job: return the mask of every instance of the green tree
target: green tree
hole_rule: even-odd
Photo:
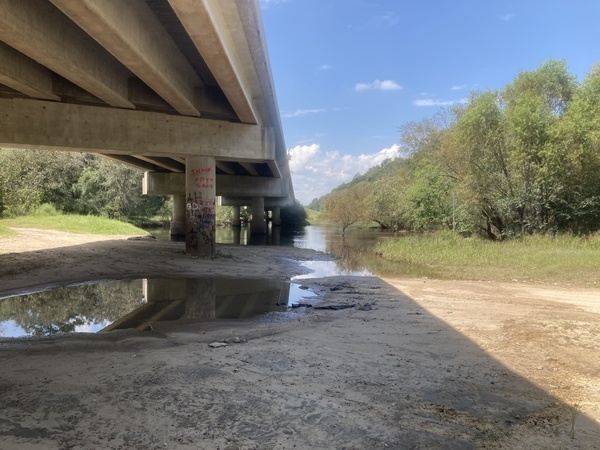
[[[433,230],[441,228],[452,228],[452,183],[450,179],[442,174],[437,166],[428,162],[423,162],[415,174],[413,183],[409,189],[407,197],[412,207],[410,214],[412,219],[413,227],[420,229]]]
[[[22,149],[0,149],[0,189],[3,193],[2,201],[5,215],[10,216],[27,214],[33,211],[43,203],[52,203],[60,212],[72,212],[75,205],[75,194],[73,186],[76,182],[82,167],[83,155],[76,153],[26,150]]]
[[[410,186],[410,176],[407,170],[398,170],[398,172],[393,174],[388,175],[373,182],[369,187],[369,193],[366,200],[370,219],[376,222],[384,229],[395,229],[393,230],[407,229],[411,226],[410,217],[410,213],[411,205],[408,198],[407,192]]]
[[[166,200],[164,196],[142,196],[142,189],[143,172],[139,169],[102,158],[94,157],[88,159],[84,168],[75,186],[78,196],[77,213],[84,214],[100,215],[110,218],[135,222],[158,214]]]
[[[365,183],[360,183],[346,189],[333,192],[326,197],[323,202],[323,214],[325,219],[338,223],[342,226],[342,236],[344,236],[347,228],[351,225],[361,221],[367,220],[369,216],[366,204],[366,199],[368,191]]]
[[[25,215],[33,212],[42,204],[47,203],[53,205],[59,212],[101,215],[140,223],[140,220],[158,214],[165,203],[165,197],[157,196],[142,196],[142,180],[143,174],[141,170],[92,155],[82,153],[13,149],[0,149],[0,214],[7,216]]]
[[[458,179],[464,190],[468,192],[476,226],[492,239],[500,238],[504,235],[506,228],[513,219],[514,181],[509,159],[509,155],[505,140],[506,123],[497,92],[489,91],[472,94],[468,105],[463,109],[456,111],[457,121],[454,130],[456,141],[460,143],[460,151],[457,157]]]
[[[565,198],[561,214],[558,219],[560,227],[583,233],[595,231],[600,228],[600,63],[591,70],[575,93],[572,101],[566,113],[561,131],[562,143],[567,153],[567,164],[570,170],[566,175],[565,183],[568,194]]]
[[[305,209],[299,201],[295,200],[293,204],[283,207],[281,207],[280,211],[281,225],[285,227],[301,227],[307,225],[307,218]]]
[[[512,170],[515,175],[515,200],[517,204],[518,224],[521,233],[544,232],[555,227],[557,218],[560,214],[567,192],[565,182],[571,175],[571,168],[568,163],[567,149],[561,141],[560,130],[563,117],[568,109],[577,86],[574,77],[569,74],[566,64],[560,61],[550,60],[534,71],[520,73],[512,84],[506,87],[502,95],[506,119],[505,137],[509,151]]]

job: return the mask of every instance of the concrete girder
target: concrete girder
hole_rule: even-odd
[[[0,60],[2,63],[0,66],[0,84],[3,84],[21,93],[34,98],[58,101],[61,99],[52,93],[52,73],[46,68],[9,46],[0,41]]]
[[[222,162],[216,161],[216,168],[217,168],[222,171],[226,174],[231,175],[235,175],[235,172],[224,164]]]
[[[255,177],[258,177],[259,175],[255,168],[253,167],[251,163],[243,162],[239,162],[240,165],[251,175]]]
[[[276,207],[283,207],[290,206],[294,203],[294,199],[290,197],[264,197],[264,207],[266,210],[270,210]],[[221,196],[221,206],[251,206],[252,202],[252,198],[236,195],[238,196]]]
[[[148,156],[180,157],[202,155],[223,159],[257,160],[262,161],[273,159],[275,155],[273,131],[266,127],[157,113],[23,99],[0,99],[0,146],[75,151],[122,155],[142,154]]]
[[[172,8],[209,68],[214,75],[217,82],[242,123],[255,124],[259,122],[255,109],[253,98],[253,92],[247,80],[247,73],[253,68],[244,65],[239,56],[241,52],[236,50],[236,45],[239,45],[240,39],[236,39],[231,33],[242,29],[239,17],[234,22],[225,22],[223,10],[237,9],[237,2],[213,0],[168,0]]]
[[[237,12],[241,19],[241,23],[247,45],[247,51],[243,52],[244,64],[255,68],[253,82],[255,91],[261,93],[261,101],[257,102],[263,121],[272,125],[278,132],[275,137],[277,155],[273,162],[268,162],[274,176],[292,178],[289,171],[287,150],[283,136],[280,116],[268,53],[264,34],[256,31],[264,29],[257,0],[245,1],[237,0]],[[233,19],[228,16],[228,21]]]
[[[185,163],[181,163],[172,159],[164,157],[157,157],[159,156],[151,157],[139,154],[134,156],[140,160],[145,161],[166,170],[174,172],[178,172],[185,173]]]
[[[49,0],[99,43],[124,65],[142,80],[183,116],[201,116],[194,103],[194,89],[203,87],[203,83],[144,0],[129,0],[125,3],[121,0]]]
[[[112,106],[116,107],[134,109],[134,105],[128,99],[128,80],[130,73],[124,68],[105,50],[50,3],[44,2],[16,0],[0,0],[0,40],[68,80]]]
[[[288,197],[288,186],[282,178],[269,178],[246,176],[220,175],[216,175],[216,195],[221,196],[237,196],[243,193],[244,197],[248,197],[247,202],[253,197]],[[143,193],[147,195],[182,195],[186,193],[184,174],[176,173],[146,172],[144,176],[143,187]],[[244,203],[241,205],[248,205],[251,203]]]
[[[100,157],[104,157],[111,160],[131,166],[136,168],[151,171],[158,170],[161,168],[154,164],[149,162],[138,159],[137,154],[136,156],[126,155],[111,155],[96,153],[91,153]]]

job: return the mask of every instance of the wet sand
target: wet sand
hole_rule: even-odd
[[[355,304],[353,308],[336,311],[305,308],[236,321],[226,320],[180,325],[159,322],[151,332],[120,331],[103,335],[88,334],[0,340],[0,448],[65,449],[159,449],[210,449],[521,448],[599,448],[600,439],[600,290],[522,284],[365,277],[333,277],[301,281],[314,292],[320,305]],[[95,237],[22,230],[16,238],[0,238],[0,295],[20,293],[36,288],[102,279],[154,277],[219,276],[284,280],[306,271],[298,262],[330,257],[307,249],[221,245],[214,260],[185,257],[183,244],[112,237],[101,242]],[[211,343],[229,341],[226,347],[212,348]]]

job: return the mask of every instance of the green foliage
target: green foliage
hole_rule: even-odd
[[[51,204],[58,212],[67,213],[92,214],[140,223],[157,215],[164,215],[165,196],[142,196],[141,187],[143,172],[137,169],[96,156],[80,153],[26,150],[20,149],[0,149],[0,217],[12,217],[34,213],[41,204]]]
[[[437,167],[433,164],[423,163],[414,176],[415,179],[408,192],[407,196],[411,205],[410,212],[412,219],[413,226],[420,229],[429,229],[452,228],[452,184],[450,180],[442,175]]]
[[[36,208],[32,215],[37,216],[55,216],[59,214],[59,213],[54,206],[54,205],[47,203],[45,203]]]
[[[319,197],[321,198],[315,198],[305,207],[308,209],[310,209],[316,211],[320,211],[323,198],[324,197]]]
[[[93,284],[87,284],[79,286],[63,287],[53,290],[25,296],[12,297],[0,301],[0,321],[14,320],[17,325],[22,328],[29,334],[37,336],[49,335],[61,332],[73,332],[77,326],[82,326],[106,322],[113,322],[133,310],[141,304],[142,294],[141,280],[132,280],[109,283]]]
[[[365,183],[361,183],[346,189],[331,193],[323,200],[323,218],[342,225],[342,235],[344,235],[347,228],[355,223],[368,220],[369,216],[368,210],[367,199],[368,191]]]
[[[285,227],[300,227],[305,225],[308,223],[305,208],[296,200],[293,205],[282,207],[280,211],[281,225]]]
[[[233,217],[233,207],[229,206],[225,206],[217,205],[216,208],[216,224],[220,226],[227,224],[231,224]]]
[[[458,232],[474,232],[493,240],[537,234],[553,234],[566,231],[581,234],[593,233],[600,228],[600,66],[596,66],[579,85],[562,61],[550,60],[536,70],[519,73],[513,82],[500,91],[472,92],[468,103],[450,110],[443,110],[432,118],[408,123],[401,127],[401,140],[404,157],[383,164],[335,189],[332,193],[341,193],[361,184],[368,194],[364,209],[383,228],[423,230],[449,229],[454,219]]]
[[[307,207],[305,208],[306,218],[307,222],[312,225],[317,224],[321,222],[321,212],[316,210],[311,209]]]
[[[409,176],[405,171],[397,174],[379,179],[370,185],[370,192],[366,200],[369,210],[370,218],[379,224],[382,229],[392,229],[396,230],[410,228],[411,218],[411,208],[408,196],[409,180]]]
[[[42,203],[53,203],[58,210],[72,213],[73,195],[72,187],[76,180],[83,163],[83,158],[82,154],[14,149],[0,149],[0,190],[2,194],[2,215],[10,217],[29,213]]]

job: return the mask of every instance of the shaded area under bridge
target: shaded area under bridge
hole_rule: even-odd
[[[214,253],[215,196],[222,196],[223,204],[232,205],[239,219],[239,206],[252,206],[252,232],[265,233],[264,210],[272,210],[273,225],[279,225],[280,208],[294,202],[294,194],[272,77],[258,0],[30,0],[0,0],[0,146],[7,147],[90,152],[145,169],[144,192],[151,195],[174,195],[172,234],[186,234],[186,252],[195,255],[208,255]]]

